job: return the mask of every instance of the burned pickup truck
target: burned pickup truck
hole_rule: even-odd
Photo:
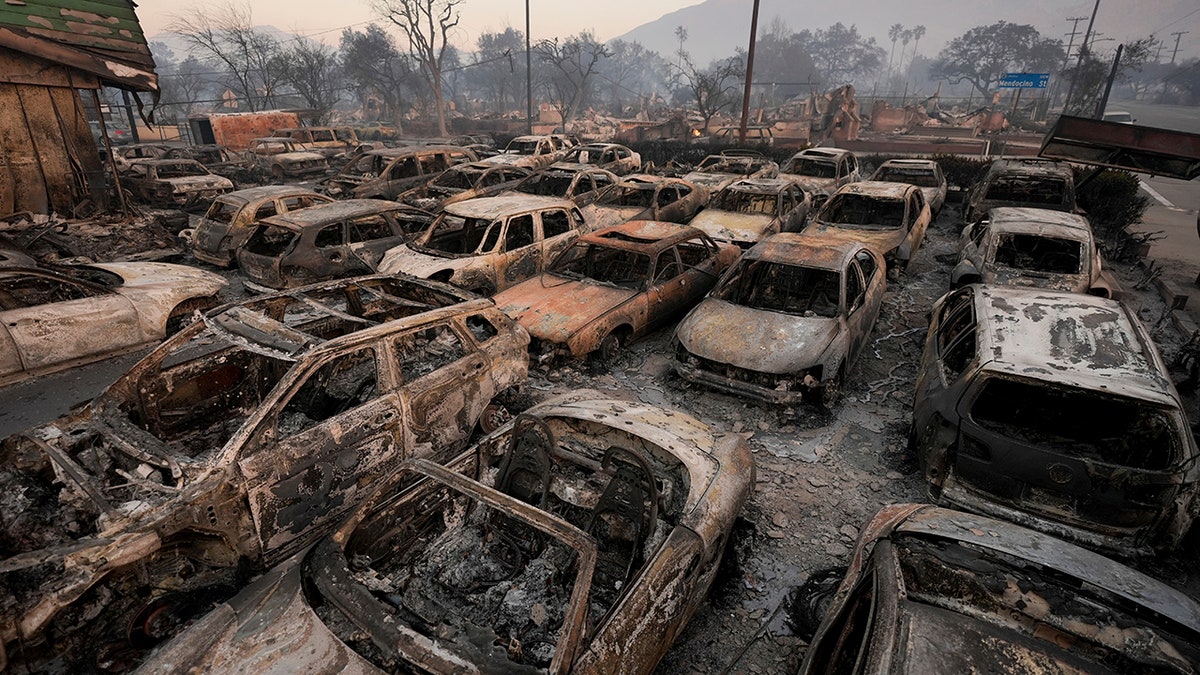
[[[357,511],[336,533],[276,568],[165,647],[144,669],[150,673],[209,672],[574,673],[650,673],[689,621],[717,575],[729,530],[755,483],[754,461],[745,440],[736,434],[720,435],[688,415],[635,402],[599,399],[595,393],[578,392],[533,407],[445,468],[420,459],[405,465],[391,485]]]
[[[439,461],[458,453],[497,395],[524,381],[528,335],[487,301],[435,282],[372,276],[315,285],[218,308],[155,350],[86,407],[54,422],[11,436],[0,444],[0,661],[42,670],[52,658],[74,673],[123,666],[193,613],[232,594],[250,576],[301,550],[334,527],[406,459],[423,456]]]

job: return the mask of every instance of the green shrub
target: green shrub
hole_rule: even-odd
[[[1077,190],[1077,203],[1086,212],[1096,234],[1101,237],[1106,237],[1140,221],[1150,204],[1149,199],[1139,191],[1139,178],[1130,172],[1110,169],[1104,170],[1085,183],[1083,179],[1095,169],[1074,167]]]

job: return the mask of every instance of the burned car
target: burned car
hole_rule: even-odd
[[[159,206],[191,208],[202,205],[206,206],[208,201],[219,195],[233,191],[235,185],[227,178],[214,174],[194,160],[178,159],[162,159],[158,160],[134,160],[122,180],[123,187],[136,197],[149,204]]]
[[[1044,209],[1005,207],[992,208],[981,220],[963,230],[959,246],[959,259],[951,274],[951,288],[973,283],[1035,287],[1112,297],[1113,287],[1102,268],[1101,257],[1090,225],[1085,218],[1076,214]]]
[[[861,180],[860,168],[856,157],[851,151],[837,148],[820,147],[802,150],[794,155],[780,167],[779,177],[795,181],[812,196],[815,208],[820,207],[826,199],[844,185]]]
[[[330,158],[358,148],[360,144],[357,134],[353,129],[346,127],[299,127],[278,129],[272,132],[272,136],[290,138],[298,144],[303,149],[316,152]]]
[[[546,135],[527,135],[513,138],[501,153],[481,160],[488,163],[515,166],[536,170],[546,167],[562,159],[570,145],[564,144],[562,140]]]
[[[264,219],[235,254],[247,289],[262,292],[302,286],[313,282],[374,272],[387,250],[410,240],[425,229],[434,218],[431,213],[386,200],[351,199],[313,206]]]
[[[633,221],[585,235],[565,251],[547,272],[495,295],[496,306],[527,328],[535,342],[533,354],[541,360],[559,356],[592,356],[600,364],[608,364],[623,346],[672,320],[700,300],[741,253],[734,245],[717,243],[699,230],[677,224],[648,221]]]
[[[999,520],[920,504],[885,505],[863,528],[847,569],[810,644],[799,674],[859,672],[924,675],[959,675],[965,673],[1194,673],[1200,670],[1200,603],[1163,583],[1112,560],[1044,534]]]
[[[367,151],[357,154],[337,173],[319,182],[318,190],[334,197],[372,198],[377,199],[396,199],[405,191],[429,181],[454,165],[477,161],[475,154],[467,149],[451,146],[414,147],[388,148]]]
[[[920,188],[935,217],[940,211],[946,200],[948,188],[946,179],[938,163],[931,160],[899,158],[886,161],[878,167],[869,180],[876,181],[906,183]]]
[[[675,330],[673,369],[683,378],[738,395],[792,406],[811,399],[827,409],[837,401],[846,375],[869,340],[887,286],[882,258],[863,244],[785,233],[769,237],[745,253],[714,291],[684,318]]]
[[[192,253],[199,260],[222,267],[231,267],[236,261],[236,252],[254,232],[258,222],[262,219],[319,204],[333,202],[332,198],[296,186],[263,186],[235,191],[221,196],[214,200],[205,214],[186,237],[190,242]]]
[[[159,143],[139,143],[115,147],[112,151],[111,156],[113,164],[118,171],[123,173],[129,169],[134,161],[163,158],[173,152],[177,152],[181,148]]]
[[[1092,296],[1035,289],[970,285],[945,295],[934,306],[916,385],[910,441],[933,499],[1011,521],[1092,546],[1133,554],[1172,548],[1186,534],[1196,512],[1200,475],[1196,447],[1180,398],[1151,339],[1133,311],[1118,302]]]
[[[1040,208],[1069,212],[1077,212],[1074,176],[1070,165],[1063,162],[1038,159],[1001,159],[993,162],[983,177],[970,191],[962,214],[964,223],[972,223],[985,215],[991,208],[1004,206]]]
[[[642,163],[640,154],[623,145],[608,143],[590,143],[572,147],[558,164],[587,165],[607,170],[619,176],[640,171]]]
[[[450,167],[424,185],[413,188],[398,195],[397,201],[434,213],[440,212],[446,205],[478,197],[493,196],[512,187],[532,173],[528,169],[475,162],[470,162]]]
[[[701,604],[716,575],[735,519],[754,486],[756,468],[746,441],[737,434],[720,434],[689,415],[636,402],[600,399],[596,392],[578,392],[537,405],[445,467],[423,459],[408,462],[386,490],[357,510],[338,531],[273,570],[164,647],[144,669],[144,673],[239,672],[617,673],[650,674]]]
[[[511,188],[514,193],[569,199],[578,206],[585,206],[596,201],[604,190],[617,183],[620,179],[613,173],[605,169],[582,165],[567,165],[558,162],[527,177]]]
[[[265,137],[252,140],[247,152],[253,165],[270,173],[275,179],[304,177],[325,173],[329,168],[328,160],[324,154],[308,150],[289,137]]]
[[[797,232],[804,228],[811,204],[810,196],[792,181],[781,179],[744,179],[734,183],[712,196],[707,207],[687,223],[705,232],[716,240],[733,243],[747,249],[769,235],[781,232]]]
[[[448,282],[484,295],[491,295],[539,273],[578,237],[593,228],[570,200],[511,194],[470,200],[448,206],[426,230],[406,246],[400,246],[387,252],[379,266],[381,272],[401,273]]]
[[[819,209],[803,232],[809,235],[864,243],[883,256],[887,264],[887,272],[895,276],[904,270],[921,245],[932,218],[930,209],[921,190],[915,186],[896,183],[867,181],[844,185]]]
[[[198,610],[230,596],[253,575],[307,547],[331,530],[405,460],[417,456],[443,461],[460,453],[494,397],[525,379],[527,334],[488,302],[435,282],[374,276],[326,283],[217,308],[148,355],[87,406],[59,420],[9,437],[0,444],[0,632],[7,661],[41,671],[52,657],[65,673],[127,668],[139,649],[151,646]]]
[[[633,220],[651,220],[686,224],[705,206],[709,198],[709,190],[683,179],[640,174],[623,177],[621,181],[598,196],[595,202],[583,208],[596,228],[608,227]]]
[[[162,263],[136,262],[47,267],[38,265],[24,255],[0,262],[0,385],[125,353],[161,340],[164,336],[176,332],[192,319],[193,312],[217,306],[217,294],[227,283],[217,275],[186,266]]]
[[[706,156],[691,172],[684,175],[682,179],[705,188],[712,194],[717,192],[738,180],[749,178],[773,178],[779,175],[779,165],[757,152],[741,150],[728,150],[718,154]]]

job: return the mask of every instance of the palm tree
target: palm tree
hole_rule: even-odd
[[[904,27],[901,24],[897,23],[891,26],[888,31],[888,36],[892,42],[891,56],[889,57],[888,78],[891,76],[895,45],[903,31]]]
[[[900,36],[900,40],[902,44],[901,54],[901,58],[898,64],[898,73],[903,70],[904,55],[907,45],[913,37],[914,30],[908,29],[902,32]]]
[[[912,53],[910,56],[910,62],[909,66],[911,70],[913,60],[917,52],[917,46],[921,38],[926,32],[926,27],[922,25],[918,25],[912,29],[912,33],[914,41],[914,48]]]

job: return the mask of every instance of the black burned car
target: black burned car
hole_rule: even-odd
[[[445,467],[419,459],[406,464],[388,489],[359,509],[336,533],[275,569],[163,648],[145,668],[148,673],[207,672],[503,673],[532,674],[650,673],[684,628],[718,574],[726,539],[755,482],[754,462],[745,439],[736,434],[720,434],[684,413],[578,392],[537,405]]]
[[[323,283],[215,309],[149,354],[87,406],[56,421],[9,437],[0,446],[0,661],[40,671],[55,661],[67,673],[128,666],[127,652],[154,644],[194,611],[231,595],[252,574],[289,557],[329,531],[404,460],[418,455],[441,461],[460,452],[495,396],[525,379],[528,335],[489,302],[436,282],[375,276]]]
[[[917,379],[910,439],[932,497],[948,504],[1012,521],[1093,546],[1132,554],[1174,547],[1188,531],[1195,513],[1200,468],[1195,444],[1179,396],[1152,341],[1132,310],[1116,301],[1075,293],[973,284],[946,295],[935,304]]]
[[[972,223],[981,218],[991,209],[997,207],[1023,207],[1048,209],[1073,213],[1077,207],[1073,172],[1069,164],[1061,162],[1037,159],[1001,159],[993,162],[983,177],[970,191],[962,212],[963,222]]]
[[[410,240],[426,228],[434,218],[430,213],[390,201],[369,199],[354,199],[323,204],[266,218],[235,254],[247,288],[261,292],[304,285],[308,283],[375,271],[385,252]]]
[[[995,519],[918,504],[887,505],[864,526],[847,570],[813,638],[799,672],[805,675],[825,673],[869,673],[893,675],[959,675],[965,673],[1025,673],[1041,675],[1072,673],[1122,673],[1191,674],[1200,669],[1200,604],[1163,583],[1102,556],[1038,532]],[[802,597],[806,606],[820,606],[809,597]]]

